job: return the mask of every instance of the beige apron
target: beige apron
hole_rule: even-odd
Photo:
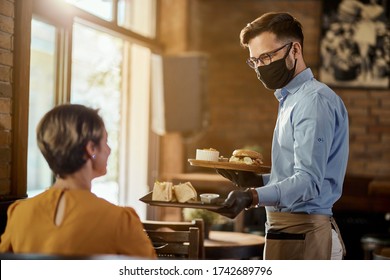
[[[287,260],[291,259],[310,260],[327,260],[331,259],[332,241],[332,235],[331,231],[333,227],[337,233],[343,248],[344,256],[345,254],[345,247],[335,220],[331,217],[324,215],[319,215],[278,212],[267,212],[266,232],[267,230],[264,252],[264,260]]]

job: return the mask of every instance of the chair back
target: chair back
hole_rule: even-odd
[[[11,199],[13,200],[8,200],[0,201],[0,234],[1,236],[4,232],[6,227],[8,217],[7,216],[8,207],[14,202],[17,200],[15,199]]]
[[[204,225],[203,220],[197,219],[191,222],[178,222],[156,221],[143,221],[144,228],[152,242],[157,254],[159,258],[173,258],[196,259],[204,259]]]

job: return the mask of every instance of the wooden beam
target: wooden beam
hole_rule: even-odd
[[[32,0],[26,0],[22,1],[15,1],[15,16],[13,65],[14,63],[13,74],[13,100],[12,151],[11,176],[11,195],[18,197],[25,197],[27,193],[27,158],[28,136],[29,93],[30,67],[31,22],[32,18]]]

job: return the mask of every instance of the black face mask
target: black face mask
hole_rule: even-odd
[[[266,88],[271,89],[278,89],[283,87],[289,83],[292,79],[294,75],[296,67],[297,60],[295,59],[294,67],[290,70],[287,68],[285,60],[289,54],[289,50],[284,57],[271,63],[268,65],[260,66],[255,69],[258,79],[264,84]]]

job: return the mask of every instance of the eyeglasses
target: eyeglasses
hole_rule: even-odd
[[[293,42],[290,42],[270,52],[262,54],[257,58],[256,57],[252,57],[248,58],[246,62],[251,68],[256,69],[256,67],[259,63],[259,61],[261,65],[269,65],[272,61],[272,59],[276,54],[278,52],[284,48],[289,45],[286,55],[288,54],[292,46]]]

